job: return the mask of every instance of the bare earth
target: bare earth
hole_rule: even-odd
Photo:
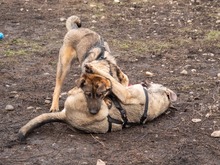
[[[90,165],[95,165],[98,158],[111,165],[220,165],[220,138],[211,137],[212,132],[220,129],[220,76],[217,76],[220,71],[220,5],[219,0],[202,0],[195,2],[191,0],[129,0],[116,3],[112,0],[103,2],[98,0],[84,1],[76,0],[0,0],[0,31],[4,33],[5,37],[0,43],[0,139],[0,165],[49,165],[53,164]],[[52,123],[37,129],[30,135],[24,143],[20,143],[16,140],[19,128],[36,116],[49,111],[50,104],[44,103],[46,99],[51,98],[55,84],[56,65],[58,57],[58,52],[66,31],[64,19],[71,15],[77,15],[82,19],[83,27],[91,28],[103,36],[108,43],[122,70],[129,76],[131,85],[146,80],[163,84],[178,93],[178,100],[174,105],[176,110],[170,109],[162,116],[144,126],[137,126],[118,132],[103,134],[87,134],[77,131],[62,123]],[[73,87],[80,74],[79,64],[75,62],[72,66],[71,71],[66,80],[62,92],[66,92]],[[66,95],[60,99],[60,109],[62,109]],[[153,72],[154,76],[149,78],[145,75],[146,71]],[[15,110],[5,110],[6,105],[13,105]],[[193,122],[192,119],[201,119],[201,122]],[[185,74],[180,73],[185,70]]]

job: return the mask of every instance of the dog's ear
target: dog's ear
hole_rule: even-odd
[[[177,100],[177,96],[176,93],[169,89],[167,89],[166,92],[167,96],[168,95],[171,102],[175,102]]]
[[[82,76],[80,78],[75,81],[75,82],[77,86],[77,87],[82,88],[84,85],[86,81],[85,82],[85,78],[86,77]]]

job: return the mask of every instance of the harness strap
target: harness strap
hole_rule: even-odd
[[[108,121],[109,125],[108,132],[111,132],[112,127],[112,123],[119,124],[121,124],[122,126],[123,122],[121,121],[113,118],[109,115],[106,117],[108,117]]]
[[[144,114],[142,116],[140,120],[140,124],[144,124],[145,119],[147,118],[147,114],[148,110],[149,99],[147,91],[145,87],[143,87],[144,93],[145,93],[146,101],[144,110]]]
[[[110,132],[112,128],[112,123],[119,124],[121,124],[123,129],[124,127],[125,129],[126,125],[132,126],[142,124],[144,124],[145,119],[146,121],[148,109],[149,99],[147,91],[145,87],[143,87],[144,93],[145,93],[146,101],[145,105],[144,112],[140,120],[140,123],[128,122],[128,121],[127,117],[126,112],[122,107],[117,97],[112,93],[109,95],[109,97],[113,102],[115,106],[119,111],[121,115],[123,122],[119,120],[112,118],[109,114],[108,117],[109,127],[108,132]]]
[[[84,54],[83,59],[84,60],[89,56],[90,52],[91,49],[92,51],[92,49],[97,47],[101,49],[101,51],[97,58],[94,60],[99,60],[104,59],[104,52],[106,49],[105,50],[104,39],[102,38],[101,37],[99,42],[98,40],[92,47],[88,49],[86,53]]]
[[[127,117],[126,112],[122,107],[117,97],[112,93],[111,93],[110,97],[113,102],[115,106],[119,111],[121,115],[123,122],[123,123],[122,127],[125,128],[125,125],[126,127],[128,121]]]

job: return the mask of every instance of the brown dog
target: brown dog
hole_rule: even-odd
[[[63,44],[60,49],[58,62],[57,66],[56,83],[54,91],[52,104],[50,109],[51,113],[59,110],[59,96],[64,79],[70,67],[72,59],[73,60],[77,58],[81,66],[83,73],[84,64],[92,61],[96,61],[99,63],[98,67],[104,71],[112,74],[114,78],[118,80],[121,83],[126,86],[128,85],[128,79],[126,75],[121,72],[118,75],[118,72],[112,68],[112,64],[116,64],[114,57],[110,53],[109,47],[106,41],[105,43],[102,38],[95,32],[89,29],[85,28],[81,28],[81,23],[80,19],[76,16],[72,16],[67,19],[66,23],[66,27],[68,31],[64,38]]]
[[[47,113],[41,115],[35,118],[30,121],[24,126],[19,130],[19,136],[20,140],[24,139],[28,133],[37,127],[46,123],[57,121],[67,123],[73,127],[86,132],[95,133],[105,133],[109,131],[116,131],[120,130],[124,127],[130,126],[134,124],[144,124],[148,120],[152,120],[157,117],[161,114],[166,111],[172,101],[176,101],[177,97],[175,93],[171,90],[159,84],[148,84],[148,87],[146,88],[139,84],[134,85],[127,87],[125,87],[117,81],[109,74],[103,71],[98,69],[91,65],[86,65],[88,72],[93,72],[101,75],[83,75],[79,81],[80,88],[76,87],[69,91],[69,95],[65,103],[65,108],[61,112]],[[94,113],[93,109],[89,110],[89,103],[87,103],[87,97],[92,93],[95,95],[100,95],[99,99],[100,98],[102,98],[111,90],[119,100],[110,107],[101,99],[101,105],[99,110]],[[115,103],[115,98],[111,100]]]

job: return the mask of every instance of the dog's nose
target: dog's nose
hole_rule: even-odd
[[[94,115],[98,113],[98,110],[94,109],[90,109],[90,113]]]

